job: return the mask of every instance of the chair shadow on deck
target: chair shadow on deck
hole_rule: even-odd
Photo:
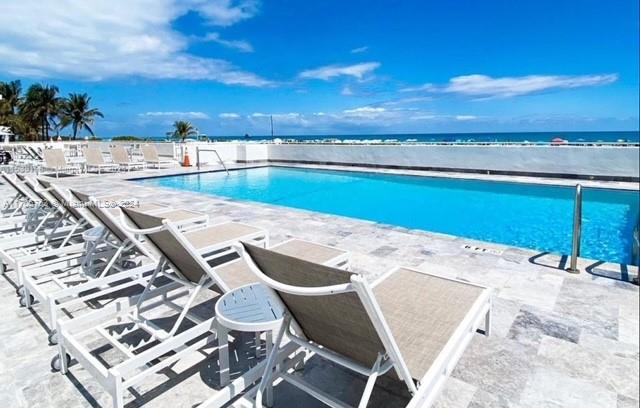
[[[611,279],[617,281],[638,284],[638,276],[629,272],[629,266],[624,264],[619,264],[607,263],[603,261],[596,261],[581,269],[585,272],[595,277]],[[528,262],[535,265],[557,270],[561,270],[566,271],[569,266],[569,257],[566,255],[559,255],[548,252],[542,252],[529,258]]]

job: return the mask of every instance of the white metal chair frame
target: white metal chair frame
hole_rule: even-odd
[[[141,145],[140,148],[145,162],[148,167],[159,169],[164,166],[173,167],[176,165],[176,162],[172,160],[161,159],[159,155],[155,146],[147,144],[148,145]]]
[[[196,283],[189,281],[162,254],[141,295],[114,303],[104,308],[68,321],[58,321],[60,370],[64,375],[68,369],[67,350],[107,391],[112,397],[114,407],[122,408],[124,390],[134,385],[147,376],[153,374],[215,340],[217,336],[215,317],[203,321],[189,311],[199,292],[215,284],[224,292],[230,289],[217,275],[214,268],[206,262],[212,258],[205,258],[202,254],[214,254],[213,259],[236,252],[230,247],[236,240],[217,244],[197,251],[186,239],[174,224],[165,219],[160,227],[145,229],[132,228],[121,211],[121,225],[132,234],[145,235],[167,230],[173,235],[207,273]],[[77,337],[96,329],[111,345],[128,356],[126,360],[112,367],[106,367],[91,354],[90,350],[78,341]],[[259,379],[263,366],[258,366],[236,379],[217,395],[205,402],[206,406],[221,406]],[[163,330],[142,314],[159,306],[166,306],[179,313],[177,320],[169,330]],[[139,328],[150,336],[149,341],[141,342],[130,349],[118,341],[126,334]],[[126,330],[115,337],[103,328],[114,322],[127,322],[133,325],[131,330]],[[265,246],[269,243],[267,231],[261,230],[241,238]],[[176,332],[186,318],[196,325],[180,333]],[[160,275],[173,281],[160,287],[155,287],[155,281]],[[139,353],[134,352],[156,340],[160,342]],[[171,351],[175,352],[158,363],[156,359]],[[173,301],[187,297],[186,303],[180,306]],[[204,339],[194,340],[208,334]],[[284,361],[283,355],[278,361]],[[288,348],[290,354],[294,349]]]
[[[285,336],[295,344],[335,363],[367,377],[366,385],[357,408],[366,408],[378,377],[393,368],[398,376],[405,384],[413,397],[408,407],[416,408],[430,405],[477,329],[484,322],[485,335],[490,335],[491,298],[491,290],[478,285],[472,285],[485,289],[472,308],[470,313],[459,326],[434,364],[418,384],[415,383],[387,324],[373,293],[374,287],[400,268],[396,268],[371,284],[367,283],[363,275],[357,274],[351,275],[351,283],[321,287],[299,287],[281,283],[264,274],[245,250],[241,243],[233,247],[245,260],[252,271],[261,282],[275,290],[294,295],[305,296],[327,296],[355,292],[362,303],[385,349],[385,354],[380,354],[372,367],[365,367],[360,364],[312,342],[293,332],[291,325],[295,323],[290,315],[286,313],[284,322],[277,336],[263,376],[256,394],[255,407],[262,408],[262,395],[274,375],[299,388],[315,398],[332,407],[344,408],[349,406],[299,378],[282,371],[274,374],[275,365],[275,357]],[[442,277],[441,278],[469,285],[470,283]]]
[[[37,264],[23,269],[23,278],[25,307],[31,308],[34,301],[41,303],[47,310],[49,316],[50,342],[55,344],[55,327],[57,316],[57,310],[69,304],[61,305],[59,300],[70,297],[78,297],[87,290],[101,288],[113,292],[116,288],[104,286],[113,281],[104,279],[114,268],[122,273],[122,269],[116,267],[117,262],[129,256],[132,250],[136,249],[144,256],[151,257],[150,253],[136,243],[132,236],[120,242],[112,231],[105,226],[101,224],[101,233],[92,242],[85,242],[84,251],[78,255],[77,259],[70,260],[63,264],[55,263],[56,270],[61,269],[61,273],[51,274],[53,267]],[[70,284],[62,281],[72,276],[90,281],[90,284],[74,282]],[[83,302],[103,295],[102,290],[82,298]],[[57,186],[52,185],[51,189],[64,199],[64,193]],[[106,263],[97,272],[95,263],[102,259]],[[44,289],[47,283],[54,283],[58,290]],[[137,277],[143,271],[137,270],[130,275]],[[97,205],[97,200],[91,196],[91,204]],[[112,215],[105,211],[105,215],[114,221]],[[63,205],[71,205],[68,200]],[[124,277],[120,276],[119,281]]]
[[[0,241],[4,243],[22,234],[30,234],[44,237],[44,245],[48,242],[47,237],[56,232],[63,232],[65,223],[71,225],[76,224],[69,213],[60,207],[56,199],[51,196],[49,189],[42,188],[36,181],[28,177],[24,177],[24,181],[16,180],[11,180],[7,177],[4,178],[16,189],[30,201],[35,204],[35,208],[27,216],[24,223],[13,233],[3,235]]]
[[[85,168],[87,173],[92,169],[97,169],[99,175],[103,170],[110,171],[115,171],[119,170],[120,166],[115,163],[108,163],[104,161],[104,157],[100,149],[96,147],[88,147],[84,150],[85,160],[86,158]],[[94,152],[97,156],[95,158],[89,155],[90,152]],[[94,163],[93,159],[97,160]]]
[[[38,197],[29,189],[25,189],[20,180],[14,179],[3,171],[0,176],[17,192],[14,196],[4,204],[2,216],[0,219],[0,229],[3,233],[1,240],[12,234],[28,231],[32,233],[34,228],[38,225],[40,217],[45,215],[52,210],[51,208]]]
[[[147,166],[146,162],[134,161],[132,160],[132,156],[127,150],[124,146],[112,145],[110,148],[110,153],[113,163],[119,166],[119,169],[124,170],[128,172],[132,169],[140,168],[144,170]],[[127,161],[117,160],[114,154],[114,149],[122,148],[128,159]]]
[[[5,200],[2,204],[2,209],[0,219],[0,223],[11,222],[15,222],[23,220],[27,216],[28,212],[26,206],[31,203],[30,198],[15,186],[14,182],[6,172],[2,171],[0,175],[11,187],[15,192],[12,198]]]
[[[32,193],[50,209],[37,226],[34,231],[24,233],[4,239],[0,239],[0,257],[2,261],[0,269],[0,274],[6,273],[6,267],[15,270],[19,287],[18,293],[24,296],[24,279],[23,271],[26,266],[37,264],[42,268],[54,268],[79,258],[84,250],[84,242],[76,243],[75,241],[89,223],[84,219],[80,220],[74,220],[73,216],[61,206],[57,202],[50,194],[50,189],[40,189],[34,181],[26,178],[24,185],[30,188]],[[51,226],[45,223],[51,219],[55,223]]]
[[[64,173],[69,172],[73,174],[80,174],[82,170],[78,164],[72,163],[71,164],[66,161],[64,148],[59,148],[55,149],[46,149],[43,154],[43,158],[44,162],[42,166],[42,170],[53,170],[57,179],[60,173]],[[58,156],[53,158],[46,154],[47,152],[52,150],[56,150],[55,154]],[[57,160],[60,160],[60,163],[56,163]],[[52,162],[48,159],[55,160]]]
[[[48,339],[52,345],[57,343],[57,335],[56,324],[59,312],[71,306],[83,303],[138,285],[145,286],[157,260],[134,236],[123,228],[118,232],[126,237],[123,242],[119,240],[117,232],[110,230],[108,224],[118,226],[121,222],[112,213],[103,209],[98,198],[89,195],[87,204],[98,220],[102,231],[98,237],[87,245],[80,261],[57,266],[62,268],[65,272],[51,275],[51,268],[36,265],[23,271],[26,303],[25,307],[32,307],[31,295],[48,310],[50,334]],[[117,266],[118,262],[140,255],[151,262],[127,271]],[[71,205],[64,197],[65,193],[52,183],[51,187],[58,196],[65,200],[65,205]],[[62,280],[71,276],[87,280],[81,284],[77,282],[67,283]],[[202,215],[192,219],[197,223],[208,221],[208,216]],[[58,290],[45,289],[45,284],[53,282]],[[188,229],[190,219],[180,223],[180,227]],[[100,261],[104,262],[97,270],[96,263]],[[170,211],[170,206],[157,211]],[[102,217],[106,218],[109,222],[103,224]],[[74,198],[73,194],[69,193],[69,199]],[[83,209],[78,207],[78,211],[82,213]]]

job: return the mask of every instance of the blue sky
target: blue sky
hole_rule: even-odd
[[[133,134],[150,136],[164,134],[176,119],[191,120],[206,135],[268,134],[269,115],[273,115],[277,135],[328,134],[600,130],[638,130],[639,21],[637,0],[509,1],[398,1],[116,0],[4,0],[0,6],[0,80],[22,79],[25,87],[34,82],[56,83],[63,92],[88,92],[106,117],[94,126],[99,135]]]

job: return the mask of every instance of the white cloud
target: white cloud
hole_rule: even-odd
[[[140,113],[139,116],[144,117],[161,117],[166,118],[189,119],[209,119],[209,115],[203,112],[192,111],[188,112],[168,111],[158,111],[154,112],[150,112]]]
[[[430,83],[425,84],[413,87],[408,87],[400,89],[400,92],[415,92],[428,91],[432,91],[436,89],[434,85]]]
[[[609,84],[616,81],[619,77],[615,74],[599,75],[559,76],[534,75],[518,77],[510,77],[494,78],[484,75],[471,75],[452,78],[444,90],[447,92],[457,93],[471,96],[484,97],[509,97],[523,95],[553,89],[562,89],[595,86]]]
[[[350,86],[347,85],[343,87],[340,93],[341,95],[346,96],[353,96],[354,94],[354,93]]]
[[[369,62],[365,63],[361,63],[352,65],[330,65],[304,71],[299,74],[299,77],[305,79],[318,79],[326,81],[339,76],[350,76],[358,79],[362,79],[366,75],[372,72],[382,65],[378,62]]]
[[[195,56],[187,52],[189,39],[171,27],[173,21],[190,10],[198,11],[213,24],[228,25],[254,15],[255,2],[206,1],[152,0],[94,0],[87,2],[72,0],[43,1],[38,0],[0,1],[0,71],[16,76],[73,78],[91,80],[128,76],[137,76],[155,79],[185,79],[217,81],[226,84],[260,87],[272,85],[272,82],[250,72],[245,71],[224,60]]]
[[[202,38],[202,41],[209,42],[213,42],[221,45],[225,47],[237,50],[237,51],[249,53],[254,51],[252,46],[249,42],[242,40],[226,40],[221,38],[220,34],[216,32],[211,32],[213,33],[209,33]]]
[[[281,125],[307,127],[310,123],[305,116],[297,112],[283,113],[275,113],[271,114],[267,113],[256,112],[246,117],[252,125],[265,125],[271,116],[273,119],[274,127],[283,126]]]
[[[436,119],[439,117],[433,114],[420,114],[418,115],[414,115],[409,118],[411,120],[416,121],[431,120]]]
[[[217,116],[222,119],[239,119],[240,117],[240,115],[236,113],[221,113]]]
[[[391,129],[406,129],[411,128],[419,130],[421,126],[428,126],[444,124],[458,124],[480,118],[470,115],[461,115],[442,114],[417,108],[400,108],[388,109],[378,106],[363,106],[334,112],[322,112],[302,113],[298,112],[280,113],[269,113],[257,112],[246,116],[243,122],[236,122],[241,129],[247,128],[259,133],[269,129],[269,117],[272,116],[276,133],[280,131],[289,131],[295,134],[307,129],[312,133],[329,129],[339,130],[349,129],[356,132],[377,129],[387,131]]]
[[[415,97],[400,98],[398,99],[382,102],[381,104],[387,106],[391,106],[404,105],[404,104],[421,102],[430,101],[434,99],[430,96],[417,96]]]
[[[191,2],[196,10],[213,25],[224,26],[230,26],[243,20],[251,18],[257,14],[259,7],[259,2],[255,0],[192,0]]]
[[[384,108],[380,107],[373,107],[367,106],[365,107],[360,107],[352,109],[343,110],[343,116],[346,117],[373,119],[377,118],[384,114],[388,111]]]
[[[355,54],[363,53],[367,51],[368,51],[369,47],[367,46],[363,46],[361,47],[355,48],[350,51],[350,53]]]
[[[557,89],[567,89],[605,85],[615,82],[618,78],[617,74],[582,75],[570,76],[546,75],[534,75],[515,77],[506,77],[494,78],[486,75],[474,74],[451,78],[448,84],[439,86],[431,84],[425,84],[420,86],[401,89],[402,92],[434,92],[451,93],[480,98],[505,98],[530,94]]]

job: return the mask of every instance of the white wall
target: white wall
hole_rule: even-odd
[[[640,179],[640,149],[636,146],[582,146],[468,145],[351,145],[329,144],[272,144],[250,143],[159,143],[154,143],[160,154],[182,160],[181,147],[188,149],[192,164],[196,164],[196,145],[203,149],[215,149],[225,162],[261,162],[268,161],[365,165],[418,168],[477,170],[483,171],[552,174],[628,178]],[[213,152],[201,152],[201,162],[214,164],[218,161]],[[98,144],[105,153],[112,142],[90,142]],[[53,143],[55,147],[70,143]],[[132,142],[119,142],[127,145]]]
[[[256,143],[243,143],[237,145],[237,160],[241,162],[253,162],[264,161],[268,160],[269,156],[269,151],[270,145],[266,144]]]
[[[179,144],[178,142],[177,146],[178,156],[180,156],[182,149],[187,149],[190,157],[191,162],[194,166],[196,164],[197,156],[196,148],[200,148],[200,160],[202,164],[208,163],[211,164],[219,163],[215,153],[207,150],[215,150],[224,162],[232,162],[238,160],[237,147],[235,144],[227,143],[191,143]],[[176,157],[181,161],[182,157]]]
[[[338,163],[425,168],[478,170],[594,176],[639,177],[640,170],[639,147],[546,146],[522,146],[406,145],[352,145],[274,144],[269,146],[269,161],[291,161],[329,163]]]

